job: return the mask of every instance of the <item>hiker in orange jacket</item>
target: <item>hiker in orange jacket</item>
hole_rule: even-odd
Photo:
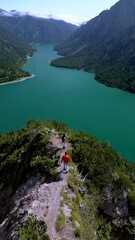
[[[69,164],[71,160],[70,156],[67,154],[67,153],[66,151],[61,160],[61,164],[63,161],[64,164],[64,168],[62,169],[66,171],[66,174],[69,170]]]

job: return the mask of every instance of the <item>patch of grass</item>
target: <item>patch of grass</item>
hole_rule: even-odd
[[[104,240],[111,240],[112,239],[110,235],[111,231],[111,225],[109,223],[103,224],[103,220],[101,218],[100,226],[99,224],[100,227],[98,231],[98,235],[99,239]],[[99,220],[100,222],[100,219]]]
[[[75,235],[81,240],[86,240],[95,239],[96,229],[97,229],[96,216],[95,218],[96,212],[96,207],[93,198],[90,199],[86,194],[86,196],[80,192],[80,189],[86,189],[85,183],[79,181],[77,177],[79,173],[78,174],[78,170],[74,171],[75,167],[74,165],[72,169],[71,167],[70,175],[68,181],[68,186],[73,189],[75,193],[75,197],[73,199],[72,197],[71,210],[71,215],[70,219],[72,222],[73,226],[75,229]]]
[[[60,203],[60,206],[63,207],[64,207],[65,203],[64,199],[62,199]]]
[[[68,196],[65,190],[65,187],[63,187],[61,191],[61,196],[64,198],[62,199],[60,205],[61,203],[61,207],[64,207],[65,203],[67,203],[71,200],[68,198]]]
[[[73,173],[69,176],[68,181],[68,187],[72,189],[76,192],[78,192],[79,183],[75,173]]]
[[[96,213],[96,209],[94,203],[92,199],[87,199],[87,197],[83,197],[79,194],[78,193],[76,197],[73,201],[72,207],[71,220],[75,229],[76,233],[76,237],[77,237],[81,240],[86,240],[95,239],[95,237],[97,226],[95,215]]]
[[[76,223],[77,221],[80,225],[81,223],[81,219],[79,210],[79,206],[77,202],[78,202],[78,201],[76,197],[74,200],[74,204],[73,202],[71,209],[72,209],[71,218],[71,220],[73,224],[74,227],[76,227]]]
[[[60,211],[57,218],[55,225],[55,227],[58,232],[62,230],[62,228],[63,230],[66,224],[66,218],[62,210],[60,210]]]
[[[63,187],[61,191],[61,195],[63,198],[64,202],[68,203],[70,200],[70,199],[67,194],[66,191],[65,187]]]

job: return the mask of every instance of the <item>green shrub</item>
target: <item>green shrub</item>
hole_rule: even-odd
[[[19,236],[19,240],[38,240],[36,239],[45,240],[50,240],[49,236],[46,233],[47,228],[45,223],[42,221],[37,220],[35,217],[31,216],[32,217],[29,217],[25,225],[25,226],[20,229],[19,230],[18,232]]]
[[[56,174],[56,162],[49,158],[45,156],[36,156],[35,159],[34,157],[30,163],[31,167],[32,167],[37,171],[41,173],[43,173],[46,178],[47,181],[47,179],[50,180],[52,179],[50,178]]]

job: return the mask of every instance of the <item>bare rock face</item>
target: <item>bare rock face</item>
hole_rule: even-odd
[[[17,231],[18,231],[21,225],[22,227],[24,223],[28,218],[28,214],[30,210],[30,206],[37,198],[37,201],[41,202],[41,198],[37,195],[38,188],[40,185],[41,184],[39,178],[37,177],[33,177],[27,181],[26,184],[22,185],[22,186],[18,192],[11,198],[9,202],[12,202],[12,208],[10,208],[10,210],[4,221],[0,224],[0,239],[3,240],[8,240],[12,239],[14,240],[18,239],[18,235]]]
[[[102,194],[103,196],[104,202],[100,207],[102,211],[113,219],[117,219],[117,218],[121,219],[127,217],[129,217],[128,200],[127,202],[128,193],[127,191],[123,191],[118,198],[115,197],[114,199],[113,194],[110,188],[109,187],[105,187]]]

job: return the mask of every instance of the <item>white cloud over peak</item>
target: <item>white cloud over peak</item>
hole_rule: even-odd
[[[41,11],[29,11],[29,13],[27,14],[34,16],[44,18],[52,18],[54,19],[66,21],[66,22],[71,23],[76,25],[80,25],[81,24],[85,21],[88,21],[88,19],[79,19],[78,17],[71,15],[64,14],[56,15],[51,14],[47,12]]]

